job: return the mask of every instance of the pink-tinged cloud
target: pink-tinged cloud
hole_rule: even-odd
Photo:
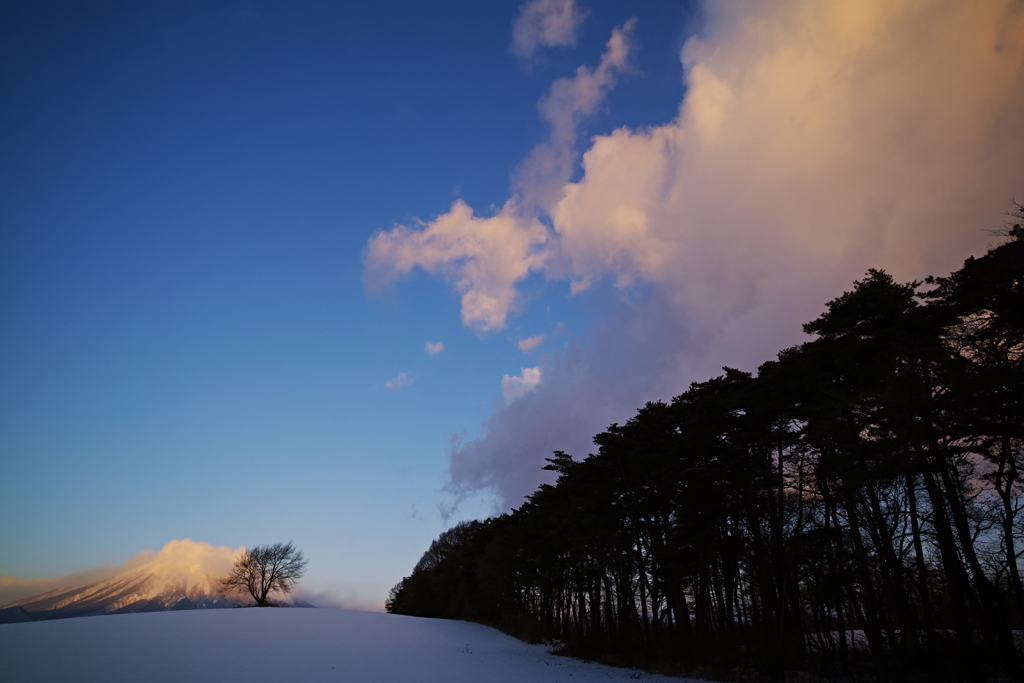
[[[445,350],[445,347],[442,341],[435,342],[427,341],[425,344],[425,351],[429,356],[433,356],[438,354]]]
[[[613,31],[598,66],[593,69],[581,65],[573,78],[559,78],[538,106],[551,131],[547,139],[538,144],[516,172],[516,185],[522,199],[530,206],[524,211],[520,206],[520,198],[511,198],[498,213],[490,217],[477,217],[461,199],[454,203],[449,212],[412,228],[400,225],[388,231],[379,231],[370,239],[365,258],[365,279],[370,288],[379,288],[408,275],[415,267],[445,278],[462,296],[462,323],[482,333],[503,330],[508,316],[516,311],[520,300],[515,286],[533,272],[548,269],[550,231],[534,216],[535,207],[551,204],[562,184],[569,180],[576,155],[577,127],[582,118],[593,115],[616,83],[616,75],[627,68],[635,19]]]
[[[554,230],[543,240],[546,258],[536,267],[550,279],[568,281],[571,292],[601,301],[605,312],[583,341],[540,361],[545,382],[489,416],[479,436],[451,449],[450,490],[457,494],[490,488],[503,503],[515,504],[544,478],[543,460],[554,448],[585,455],[589,437],[612,422],[625,420],[646,400],[679,394],[690,381],[707,379],[726,364],[750,370],[803,338],[799,328],[870,267],[885,268],[901,281],[949,273],[968,255],[983,253],[1009,199],[1024,194],[1024,7],[1014,0],[977,3],[873,0],[708,3],[706,29],[681,50],[687,90],[675,120],[643,129],[622,128],[594,138],[582,158],[583,177],[570,183],[563,169],[515,186],[548,214]],[[629,289],[644,283],[646,295],[624,299],[608,292]]]
[[[611,91],[617,84],[619,75],[629,71],[631,55],[634,49],[632,39],[637,19],[633,18],[613,30],[597,67],[579,66],[573,77],[562,77],[553,82],[549,92],[538,104],[538,110],[549,129],[547,138],[536,145],[513,174],[513,185],[522,206],[527,212],[539,208],[549,213],[552,203],[557,201],[562,185],[570,180],[577,157],[578,128],[581,122],[597,113]]]
[[[531,0],[521,6],[519,14],[513,24],[513,32],[511,50],[519,59],[530,60],[541,47],[575,47],[578,31],[588,13],[579,7],[574,0]]]
[[[542,334],[522,339],[518,341],[517,345],[520,350],[525,353],[529,353],[542,345],[546,338],[546,334]]]
[[[519,214],[513,201],[509,201],[501,211],[490,217],[476,217],[469,206],[457,199],[449,212],[415,229],[402,226],[379,232],[371,238],[365,259],[367,283],[372,287],[384,285],[408,274],[416,267],[445,278],[462,295],[462,324],[482,332],[499,330],[504,327],[507,317],[517,306],[518,296],[516,285],[533,271],[542,269],[545,256],[541,249],[548,237],[548,230],[534,218],[526,218]]]
[[[396,377],[386,381],[384,384],[386,388],[396,392],[413,383],[416,378],[411,376],[404,372],[400,372]]]

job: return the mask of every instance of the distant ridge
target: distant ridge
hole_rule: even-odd
[[[0,624],[7,624],[28,622],[35,621],[32,615],[22,607],[13,607],[9,608],[0,609]]]

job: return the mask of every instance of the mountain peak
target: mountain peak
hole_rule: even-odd
[[[45,619],[113,613],[227,607],[249,603],[244,597],[223,594],[219,588],[219,580],[230,572],[235,560],[245,548],[232,549],[225,546],[218,547],[186,538],[169,542],[156,554],[149,550],[126,563],[124,570],[111,578],[72,588],[61,588],[8,604],[6,608],[20,607],[37,619]]]

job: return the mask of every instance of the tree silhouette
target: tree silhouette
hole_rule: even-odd
[[[732,674],[734,667],[753,669],[775,681],[801,670],[841,679],[964,680],[1024,678],[1013,632],[1024,627],[1024,351],[1024,229],[1017,223],[1001,231],[1005,241],[946,277],[901,284],[882,270],[871,270],[803,329],[814,339],[783,351],[753,374],[729,368],[719,377],[695,383],[670,402],[649,402],[634,417],[595,436],[597,451],[580,460],[557,451],[544,469],[558,474],[508,515],[458,526],[442,534],[388,597],[389,612],[480,621],[532,640],[559,640],[565,653],[635,665],[678,666],[681,673]],[[1020,205],[1012,218],[1024,219]]]
[[[273,606],[267,596],[272,592],[289,593],[296,582],[304,575],[307,562],[302,553],[289,542],[263,546],[259,545],[243,551],[242,555],[235,561],[232,572],[219,582],[221,589],[226,593],[245,589],[253,598],[259,607]]]

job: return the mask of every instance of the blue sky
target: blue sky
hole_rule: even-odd
[[[1021,109],[1019,21],[1000,14],[953,4],[936,12],[928,30],[915,32],[920,7],[880,13],[874,4],[615,2],[517,2],[382,3],[6,3],[0,11],[0,319],[0,576],[54,576],[113,562],[184,537],[232,547],[291,539],[310,556],[309,587],[361,604],[378,603],[439,532],[454,522],[514,506],[543,478],[542,461],[556,447],[585,456],[590,435],[652,398],[668,398],[727,364],[750,369],[801,338],[798,327],[870,266],[887,268],[903,279],[944,273],[984,247],[1009,198],[1021,195],[1022,125],[1010,113]],[[551,45],[512,49],[517,19],[572,14]],[[460,297],[484,290],[513,296],[497,324],[482,324]],[[503,233],[482,246],[467,246],[512,199]],[[563,175],[535,173],[547,153],[567,164]],[[507,245],[525,235],[540,236],[520,255]],[[521,397],[507,393],[517,376],[530,381]],[[458,199],[483,223],[458,219]],[[537,348],[524,353],[517,342],[541,335]],[[426,342],[443,342],[444,351],[428,356]],[[388,389],[401,372],[410,384]]]
[[[293,538],[312,558],[311,573],[391,585],[445,526],[440,514],[449,435],[476,431],[500,395],[501,376],[533,363],[511,341],[565,323],[579,330],[590,314],[563,295],[516,321],[507,333],[482,338],[459,323],[457,301],[444,285],[422,275],[399,291],[366,294],[360,258],[373,231],[442,212],[456,196],[483,207],[505,201],[511,171],[543,132],[535,104],[553,78],[575,68],[576,55],[557,49],[527,67],[508,52],[517,3],[444,4],[26,3],[4,5],[0,43],[2,110],[0,174],[0,455],[7,491],[0,504],[0,575],[51,576],[124,559],[182,536],[231,546]],[[638,61],[645,74],[624,84],[622,105],[603,113],[601,127],[669,118],[682,93],[682,70],[674,56],[683,37],[684,7],[629,8],[593,5],[575,52],[596,59],[611,25],[637,13],[649,58]],[[383,385],[402,371],[415,381],[397,393]],[[446,350],[430,358],[423,349],[426,341],[443,341]],[[490,503],[455,514],[487,514]]]

